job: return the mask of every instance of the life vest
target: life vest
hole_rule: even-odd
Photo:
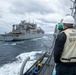
[[[71,28],[69,29],[65,29],[67,30],[61,31],[65,33],[67,37],[66,40],[62,54],[60,60],[63,62],[76,62],[76,30]]]

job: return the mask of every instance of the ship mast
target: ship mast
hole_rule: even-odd
[[[75,12],[74,13],[75,25],[76,25],[76,0],[74,2],[74,8]],[[75,26],[75,27],[76,27],[76,26]]]
[[[69,0],[73,2],[73,8],[71,8],[72,12],[71,16],[72,15],[74,17],[75,21],[75,29],[76,27],[76,0],[72,1],[74,0]]]

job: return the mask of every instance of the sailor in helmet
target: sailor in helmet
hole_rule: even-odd
[[[33,75],[37,75],[40,70],[41,66],[40,60],[39,59],[35,68],[34,67]]]
[[[62,30],[63,32],[63,26],[64,25],[60,24],[58,26],[59,34]]]
[[[75,21],[73,17],[68,15],[68,16],[65,17],[62,22],[63,24],[64,31],[61,32],[57,37],[55,42],[54,51],[54,58],[56,65],[56,75],[76,75],[76,30],[74,29]]]
[[[39,59],[37,63],[38,71],[39,71],[41,67],[41,64]]]

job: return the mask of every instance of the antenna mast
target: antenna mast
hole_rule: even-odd
[[[74,10],[75,10],[74,14],[75,22],[76,22],[76,0],[75,0],[74,5]],[[76,23],[75,23],[75,24],[76,24]]]
[[[72,12],[71,16],[72,15],[74,17],[75,21],[75,29],[76,27],[76,0],[72,1],[74,0],[69,0],[73,2],[73,8],[71,8]]]

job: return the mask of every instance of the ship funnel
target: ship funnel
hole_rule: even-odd
[[[13,25],[13,32],[15,29],[15,25]]]
[[[16,25],[16,31],[18,29],[18,25]]]

